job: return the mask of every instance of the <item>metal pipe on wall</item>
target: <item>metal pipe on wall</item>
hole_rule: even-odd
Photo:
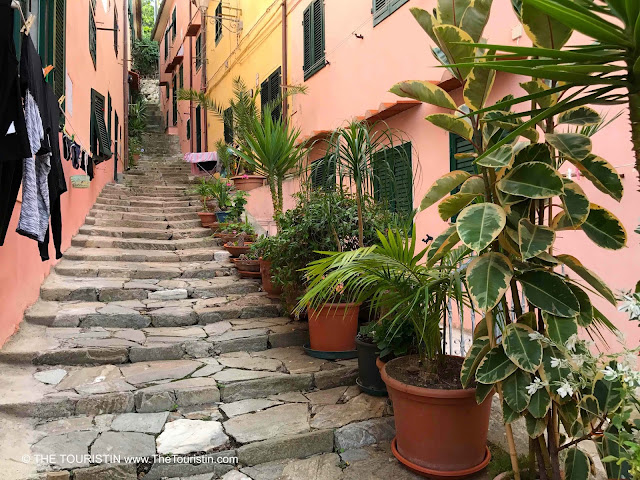
[[[208,7],[204,7],[202,11],[202,34],[203,38],[202,42],[203,46],[201,49],[202,65],[202,70],[201,91],[206,94],[207,90],[207,35],[207,13]],[[206,107],[203,108],[204,116],[204,149],[201,151],[208,152],[208,112]]]
[[[189,116],[188,120],[189,124],[189,151],[194,152],[193,143],[194,134],[193,129],[193,102],[191,99],[189,102]],[[193,90],[193,36],[189,36],[189,90]],[[193,2],[189,2],[189,17],[191,23],[193,21],[192,4]]]
[[[286,94],[286,87],[288,84],[288,41],[287,28],[288,30],[287,21],[287,0],[282,0],[282,78],[281,82],[284,87],[282,90],[282,116],[284,123],[288,122],[288,97]]]
[[[127,170],[129,165],[129,150],[128,127],[129,123],[128,119],[129,109],[129,47],[128,43],[129,37],[128,33],[133,26],[128,24],[131,17],[128,14],[128,0],[123,0],[122,5],[123,5],[122,12],[123,15],[127,21],[121,23],[129,28],[122,28],[123,34],[123,129],[124,133],[123,144],[123,172]],[[117,181],[117,164],[114,169],[115,180]]]

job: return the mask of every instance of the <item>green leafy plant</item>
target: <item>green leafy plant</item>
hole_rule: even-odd
[[[194,194],[199,196],[202,206],[204,212],[208,212],[209,210],[207,202],[214,197],[213,191],[213,187],[212,182],[204,178],[200,178],[199,183],[190,191]]]
[[[494,388],[500,396],[514,477],[520,479],[520,469],[510,424],[523,416],[531,439],[529,469],[543,479],[560,480],[562,473],[575,480],[588,478],[589,460],[573,441],[563,441],[559,433],[560,423],[573,438],[592,438],[592,422],[615,413],[608,397],[600,392],[615,387],[602,377],[583,343],[576,341],[580,327],[597,336],[602,328],[616,330],[611,323],[592,303],[588,292],[596,293],[614,305],[617,301],[610,288],[574,255],[555,253],[556,232],[579,229],[601,248],[617,250],[627,245],[626,229],[612,213],[590,201],[578,184],[562,176],[558,168],[569,161],[598,189],[619,201],[624,191],[619,176],[608,162],[593,153],[589,131],[577,132],[575,128],[603,123],[598,113],[583,103],[569,103],[576,98],[576,91],[563,100],[558,95],[566,90],[535,79],[520,85],[538,105],[535,111],[512,115],[508,110],[516,102],[511,95],[487,108],[487,101],[495,78],[493,50],[499,47],[479,43],[492,1],[459,4],[450,0],[440,0],[434,14],[415,7],[410,12],[436,44],[433,53],[462,85],[464,104],[459,106],[446,91],[426,81],[406,81],[395,85],[390,91],[451,111],[427,116],[428,122],[471,141],[475,151],[464,156],[474,160],[478,174],[456,171],[444,175],[429,188],[420,209],[436,206],[443,221],[457,215],[457,220],[435,239],[431,248],[436,259],[460,243],[477,253],[466,269],[465,280],[473,306],[486,315],[474,333],[474,341],[462,367],[461,380],[464,387],[476,381],[476,398],[480,403]],[[537,28],[557,42],[565,42],[569,33],[537,12]],[[552,61],[541,60],[545,73],[558,63],[557,55]],[[503,70],[546,78],[535,70]],[[561,275],[554,270],[562,264],[576,276]],[[560,463],[561,450],[568,450],[564,467]],[[523,16],[527,10],[534,0],[523,0]],[[539,143],[540,130],[545,134],[545,143]],[[537,50],[537,56],[547,57],[546,51]],[[559,0],[550,3],[578,3]],[[469,58],[483,59],[465,63]],[[561,80],[556,74],[548,78]],[[531,121],[521,119],[529,114]],[[520,293],[527,299],[523,305]]]
[[[218,208],[222,211],[227,211],[233,204],[231,197],[231,190],[233,185],[226,177],[222,177],[218,178],[214,178],[210,183],[210,187],[211,197],[217,201]]]
[[[632,141],[636,159],[636,168],[640,174],[640,57],[640,4],[635,0],[512,0],[513,5],[534,45],[530,47],[495,45],[481,45],[490,51],[488,55],[477,58],[475,63],[467,63],[472,56],[454,59],[458,69],[483,68],[529,76],[539,79],[531,83],[527,95],[509,101],[508,105],[530,101],[537,103],[532,110],[508,115],[508,119],[532,117],[483,154],[490,155],[531,126],[557,115],[565,115],[586,104],[612,105],[627,104],[629,108]],[[589,37],[589,43],[563,48],[574,31]],[[504,111],[506,103],[493,106],[494,110]]]
[[[144,38],[142,39],[134,39],[132,47],[133,69],[135,70],[143,76],[152,76],[157,74],[159,55],[159,49],[158,42],[152,40],[148,38]]]
[[[230,223],[222,229],[222,233],[231,233],[251,235],[255,235],[255,230],[251,224],[247,222],[240,222],[236,223]]]
[[[245,212],[245,208],[247,203],[247,192],[241,190],[237,190],[233,196],[232,201],[233,204],[229,210],[229,214],[231,218],[239,221],[242,220],[242,216]]]

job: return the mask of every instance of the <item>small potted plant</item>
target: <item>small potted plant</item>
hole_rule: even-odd
[[[228,223],[220,228],[219,232],[215,233],[214,236],[221,239],[225,243],[236,242],[243,235],[245,242],[253,242],[255,239],[255,231],[252,225],[247,222],[241,222],[237,223]]]
[[[375,340],[375,324],[370,324],[362,327],[355,340],[358,357],[358,363],[359,375],[355,382],[362,391],[371,395],[378,396],[386,395],[386,387],[380,375],[380,372],[376,364],[379,353],[378,346]]]
[[[216,218],[215,212],[210,210],[209,202],[213,197],[213,192],[212,183],[206,179],[201,178],[199,183],[196,187],[192,189],[192,192],[200,197],[203,210],[197,213],[200,218],[203,227],[209,227],[215,222]]]
[[[257,254],[253,248],[250,248],[246,254],[242,254],[237,258],[231,258],[238,271],[239,276],[243,278],[261,278],[260,266],[260,262]]]
[[[247,254],[251,247],[251,242],[245,242],[245,236],[242,234],[238,236],[238,239],[224,244],[224,248],[230,253],[233,258],[238,257],[242,254]]]
[[[233,205],[231,197],[231,188],[233,184],[229,182],[226,178],[222,177],[211,183],[212,189],[211,194],[216,201],[219,209],[215,214],[219,223],[225,222],[230,214],[229,209]]]

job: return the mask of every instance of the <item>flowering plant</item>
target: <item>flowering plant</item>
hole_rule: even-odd
[[[231,195],[230,195],[233,184],[223,177],[220,177],[211,182],[211,195],[217,200],[218,206],[221,211],[226,211],[232,206]]]

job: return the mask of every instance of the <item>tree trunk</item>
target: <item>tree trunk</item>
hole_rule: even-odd
[[[358,217],[358,229],[359,247],[362,248],[364,247],[363,230],[363,222],[362,203],[360,195],[356,194],[357,207]]]
[[[639,92],[629,94],[629,101],[630,119],[632,140],[635,157],[635,167],[640,176],[640,92]]]

